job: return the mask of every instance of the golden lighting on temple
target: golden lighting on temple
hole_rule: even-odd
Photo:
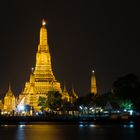
[[[14,110],[15,110],[16,106],[16,102],[15,97],[11,89],[11,87],[9,83],[9,88],[4,98],[4,111],[11,112]]]
[[[20,94],[19,99],[19,103],[21,102],[24,97],[25,97],[24,103],[25,105],[29,105],[33,107],[36,111],[39,110],[38,101],[39,96],[44,97],[48,97],[46,96],[48,92],[54,90],[52,91],[57,91],[61,93],[62,93],[61,87],[60,83],[56,80],[52,70],[51,59],[51,55],[49,49],[48,41],[47,36],[47,28],[45,27],[46,23],[45,20],[42,20],[42,26],[40,29],[40,39],[38,47],[38,50],[36,54],[36,63],[34,68],[31,73],[29,82],[26,82],[25,87],[22,93]]]
[[[19,112],[23,111],[24,106],[26,106],[26,105],[31,107],[35,110],[33,111],[39,111],[40,109],[39,104],[38,106],[39,97],[43,97],[47,98],[47,95],[49,91],[54,91],[58,92],[62,95],[62,99],[72,103],[78,98],[77,94],[75,92],[73,86],[72,88],[72,92],[70,95],[68,92],[65,84],[62,92],[61,87],[61,86],[59,82],[56,79],[53,73],[51,62],[51,56],[48,43],[48,40],[46,24],[45,20],[43,19],[42,21],[42,25],[40,29],[39,43],[37,52],[36,53],[36,60],[35,67],[33,67],[31,68],[31,72],[29,80],[25,83],[25,86],[23,90],[19,95],[19,98],[15,98],[15,97],[11,89],[11,87],[9,83],[9,88],[4,98],[4,105],[0,99],[0,109],[5,111],[6,112],[11,112],[14,110],[18,110]]]
[[[91,83],[91,93],[96,94],[97,94],[97,88],[96,81],[95,72],[96,71],[92,70]]]
[[[43,18],[42,22],[42,26],[45,26],[46,24],[46,22]]]

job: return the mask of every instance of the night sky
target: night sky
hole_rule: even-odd
[[[72,83],[74,84],[75,90],[79,95],[84,95],[90,91],[90,79],[92,68],[96,71],[97,84],[99,93],[104,93],[110,90],[113,82],[119,77],[123,76],[129,73],[133,73],[140,76],[140,41],[139,28],[140,24],[139,19],[139,10],[135,1],[124,1],[118,0],[112,3],[110,0],[95,0],[97,1],[79,0],[70,1],[62,0],[48,0],[20,0],[14,1],[14,0],[10,2],[0,3],[0,93],[2,98],[7,90],[9,81],[11,82],[12,88],[16,96],[20,93],[24,87],[25,82],[29,80],[29,76],[31,71],[31,67],[35,67],[35,61],[36,53],[39,41],[39,34],[42,18],[46,19],[47,23],[49,42],[50,49],[52,60],[53,71],[56,79],[62,83],[65,81],[68,89],[70,92]]]

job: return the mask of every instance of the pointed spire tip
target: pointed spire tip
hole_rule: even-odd
[[[42,22],[42,26],[45,26],[46,24],[46,22],[43,18]]]
[[[11,83],[9,81],[9,89],[7,90],[11,91]]]
[[[96,72],[94,71],[96,70],[92,70],[92,73]]]

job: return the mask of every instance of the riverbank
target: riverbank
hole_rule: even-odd
[[[25,124],[38,123],[40,124],[41,123],[43,124],[49,122],[62,122],[71,124],[72,123],[88,122],[92,122],[96,124],[117,124],[133,122],[136,123],[140,123],[140,117],[130,117],[126,119],[127,118],[106,118],[100,117],[96,118],[90,117],[79,117],[63,116],[64,117],[60,116],[1,116],[0,119],[0,125],[8,125],[24,123]]]

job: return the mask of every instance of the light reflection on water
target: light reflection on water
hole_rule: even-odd
[[[25,132],[24,127],[27,127],[24,125],[20,125],[17,127],[16,134],[16,140],[18,140],[20,137],[20,140],[25,140]]]
[[[136,129],[134,124],[133,123],[121,125],[97,125],[93,123],[87,123],[79,122],[79,124],[60,124],[56,123],[44,124],[35,124],[27,125],[23,124],[17,125],[1,125],[0,128],[0,140],[46,140],[87,140],[85,139],[92,140],[108,140],[109,137],[109,139],[118,140],[125,139],[129,140],[136,139],[136,136],[138,136],[136,132],[138,131],[138,133],[140,129],[138,128],[139,130]],[[140,138],[139,136],[138,140]]]
[[[134,128],[134,125],[132,124],[126,125],[126,124],[122,126],[125,128]]]
[[[97,127],[99,126],[92,123],[79,122],[79,126],[80,128],[85,127]]]
[[[16,132],[16,140],[20,140],[18,139],[23,140],[47,140],[45,139],[50,140],[59,140],[59,132],[61,136],[62,131],[61,133],[61,129],[59,129],[56,127],[54,126],[56,125],[19,125]]]

